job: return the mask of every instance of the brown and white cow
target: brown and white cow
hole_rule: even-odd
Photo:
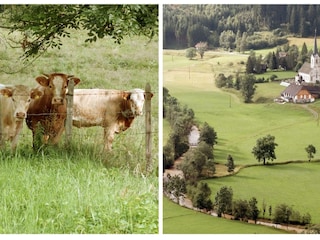
[[[0,145],[3,145],[6,140],[11,141],[11,149],[13,150],[16,148],[19,136],[20,133],[23,127],[23,122],[27,115],[27,110],[32,99],[35,99],[41,97],[43,93],[36,89],[32,89],[28,87],[23,85],[19,85],[5,86],[2,85],[0,91],[0,118],[1,124],[0,135],[1,133]]]
[[[67,88],[69,81],[73,81],[76,86],[80,81],[80,79],[72,76],[61,73],[52,73],[50,74],[45,74],[36,78],[36,81],[41,85],[36,88],[45,93],[40,98],[32,100],[28,109],[27,114],[26,122],[28,127],[32,130],[33,136],[33,145],[35,148],[35,136],[37,132],[43,136],[42,142],[46,144],[57,144],[65,128],[65,123],[67,111],[66,100],[66,96]]]
[[[128,91],[101,89],[74,89],[73,110],[73,126],[80,127],[100,126],[104,128],[104,150],[111,150],[114,137],[114,135],[126,130],[130,127],[135,117],[143,114],[143,108],[145,97],[145,92],[141,89],[135,89]]]

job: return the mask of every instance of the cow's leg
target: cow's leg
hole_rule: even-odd
[[[3,126],[5,125],[3,124],[5,123],[1,122],[2,129],[0,129],[0,148],[3,148],[5,145],[5,135],[6,137],[5,128]]]
[[[52,135],[52,139],[50,140],[51,144],[58,144],[59,141],[64,130],[65,129],[63,124],[59,127],[61,128],[56,128],[56,132]]]
[[[114,139],[114,133],[113,128],[107,127],[105,128],[104,129],[104,150],[107,151],[111,151],[112,149],[112,143]]]
[[[4,138],[4,134],[5,133],[1,132],[3,130],[0,129],[0,148],[1,150],[4,146],[4,142],[5,142]]]
[[[19,121],[21,122],[17,122],[16,124],[16,128],[15,131],[11,144],[11,149],[14,150],[16,149],[17,144],[19,137],[21,131],[23,126],[23,122]]]

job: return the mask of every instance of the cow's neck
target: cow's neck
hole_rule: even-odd
[[[131,109],[130,103],[131,102],[127,100],[123,100],[121,106],[121,113],[123,117],[129,119],[129,118],[133,118],[134,116],[134,115]]]

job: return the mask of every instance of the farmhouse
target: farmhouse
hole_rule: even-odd
[[[287,102],[301,103],[305,103],[314,102],[315,100],[316,99],[320,97],[320,86],[303,85],[297,84],[290,84],[281,94],[281,98]]]
[[[313,52],[311,55],[310,64],[309,62],[305,62],[298,71],[296,78],[295,77],[296,82],[303,83],[301,82],[310,83],[320,83],[320,59],[317,46],[316,32],[315,31],[314,45]]]

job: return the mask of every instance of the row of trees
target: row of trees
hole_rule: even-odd
[[[174,164],[174,161],[187,152],[183,165],[181,166],[181,170],[184,171],[186,178],[193,181],[203,174],[210,176],[215,172],[213,161],[214,157],[213,152],[213,147],[217,142],[217,134],[209,124],[205,122],[201,128],[198,146],[194,149],[188,152],[189,148],[188,136],[189,136],[192,126],[196,125],[194,118],[194,111],[186,106],[182,106],[177,99],[169,94],[169,90],[163,87],[163,117],[169,122],[171,129],[170,137],[163,149],[163,153],[164,169],[169,168]]]
[[[251,51],[246,63],[246,74],[255,73],[259,74],[265,72],[267,68],[271,70],[276,70],[280,68],[286,70],[290,70],[297,71],[300,69],[304,62],[309,62],[311,54],[313,53],[313,49],[308,50],[306,44],[304,43],[300,52],[298,46],[294,45],[285,44],[277,48],[276,52],[269,52],[263,59],[262,55],[256,56],[256,53],[253,51]]]
[[[178,99],[170,95],[168,89],[164,87],[163,90],[163,118],[169,122],[171,128],[171,132],[169,138],[167,142],[163,148],[163,163],[164,169],[169,168],[173,165],[175,160],[179,158],[183,154],[189,150],[188,136],[192,126],[195,125],[194,114],[193,110],[189,108],[185,105],[183,106],[179,103]]]
[[[233,200],[233,191],[231,187],[223,186],[216,194],[215,198],[214,207],[219,217],[225,214],[229,214],[233,215],[234,219],[237,220],[247,221],[249,219],[253,220],[256,222],[261,212],[263,213],[263,217],[265,217],[266,208],[266,204],[264,201],[262,207],[262,212],[258,207],[258,200],[254,197],[248,200],[241,199]],[[269,218],[273,215],[272,219],[274,223],[298,224],[305,225],[311,223],[311,215],[308,213],[301,215],[299,211],[293,210],[294,209],[286,204],[278,204],[275,208],[273,214],[271,204],[269,207]]]
[[[290,34],[303,37],[312,36],[320,21],[320,16],[316,13],[320,11],[320,5],[224,5],[211,4],[203,5],[164,5],[163,10],[163,44],[164,48],[182,48],[193,47],[196,43],[201,41],[208,42],[210,48],[215,47],[220,47],[242,51],[246,49],[253,49],[264,48],[283,44],[287,41],[283,36]],[[262,30],[272,32],[272,36],[265,36],[261,37],[256,33]]]

